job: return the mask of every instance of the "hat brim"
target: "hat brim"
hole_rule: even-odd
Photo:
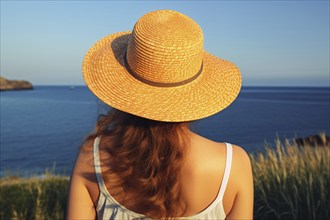
[[[114,108],[142,117],[154,120],[172,122],[190,121],[207,117],[212,115],[224,109],[232,103],[239,93],[241,86],[241,77],[239,69],[232,63],[205,52],[203,55],[203,72],[193,81],[184,85],[169,87],[159,87],[150,85],[142,82],[131,75],[125,66],[124,58],[128,42],[131,36],[131,32],[119,32],[105,37],[98,41],[95,45],[91,47],[84,59],[82,69],[84,80],[89,88],[100,100]]]

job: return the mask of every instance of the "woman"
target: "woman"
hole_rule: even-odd
[[[234,64],[216,57],[204,51],[202,30],[192,19],[178,12],[169,10],[161,10],[148,13],[139,19],[132,32],[124,32],[112,34],[100,40],[88,52],[83,63],[83,73],[85,81],[91,91],[102,101],[113,108],[108,115],[101,117],[98,122],[94,133],[87,138],[78,156],[71,180],[67,218],[72,219],[141,219],[145,218],[160,219],[253,219],[253,180],[249,157],[241,147],[225,143],[217,143],[197,135],[189,129],[189,122],[212,115],[226,108],[238,95],[241,85],[240,72]]]

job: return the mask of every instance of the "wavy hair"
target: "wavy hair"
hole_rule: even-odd
[[[181,199],[181,168],[183,163],[185,147],[190,143],[187,137],[188,123],[163,122],[146,119],[113,109],[108,114],[100,116],[94,132],[85,141],[92,142],[96,136],[102,136],[99,150],[107,154],[108,158],[103,164],[107,169],[106,174],[112,173],[119,177],[119,181],[113,187],[117,187],[125,199],[125,192],[129,192],[133,195],[126,206],[134,211],[145,214],[147,217],[171,219],[181,215],[185,212],[185,204]]]

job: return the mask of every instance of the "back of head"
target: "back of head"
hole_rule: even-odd
[[[117,185],[111,187],[117,187],[126,194],[118,196],[124,198],[125,204],[130,209],[147,215],[154,218],[179,216],[178,210],[184,210],[184,205],[180,198],[180,173],[184,155],[184,149],[189,142],[187,134],[187,130],[188,123],[162,122],[143,118],[113,109],[106,115],[101,116],[97,124],[95,132],[87,139],[91,141],[97,136],[102,137],[100,145],[100,150],[107,155],[108,160],[103,163],[105,172],[115,174],[120,178]],[[130,194],[134,199],[126,196]]]

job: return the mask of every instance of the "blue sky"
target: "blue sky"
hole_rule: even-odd
[[[1,75],[11,79],[26,79],[37,85],[75,85],[84,84],[81,72],[81,64],[85,54],[92,45],[102,37],[115,32],[131,30],[137,19],[147,12],[160,9],[169,9],[176,10],[191,17],[200,25],[204,32],[204,45],[206,50],[215,55],[233,62],[240,68],[243,78],[243,85],[248,86],[329,86],[329,1],[189,1],[184,1],[34,1],[1,1]]]

